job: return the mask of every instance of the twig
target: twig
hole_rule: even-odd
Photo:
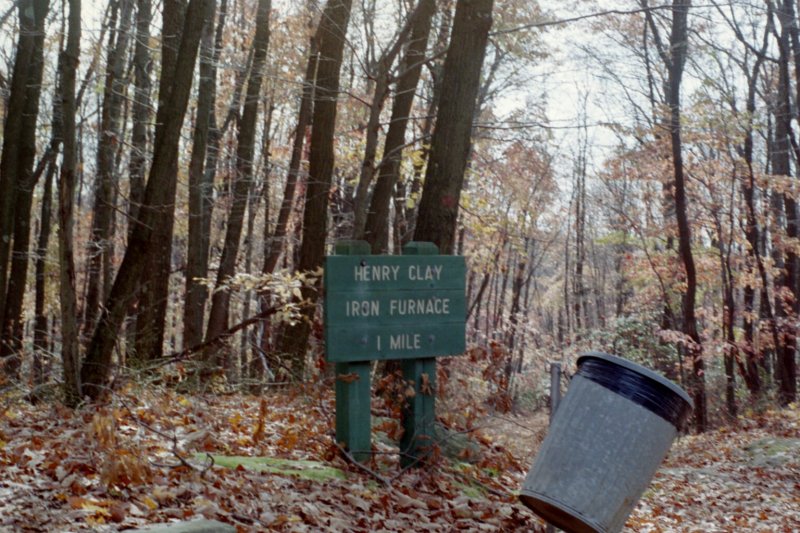
[[[13,12],[18,6],[21,0],[15,0],[12,4],[0,18],[0,27],[2,27]]]
[[[516,27],[494,31],[489,34],[493,36],[513,33],[525,30],[560,25],[584,20],[586,19],[602,17],[610,15],[631,15],[641,13],[646,13],[661,10],[668,10],[673,8],[672,4],[667,3],[660,5],[643,7],[629,10],[613,9],[596,12],[560,19],[546,20],[523,25]],[[712,4],[692,6],[695,8],[702,8],[715,7],[715,4]]]
[[[504,417],[495,413],[488,415],[489,418],[495,418],[507,422],[532,433],[537,433],[541,432],[542,428],[535,429],[527,426],[507,417]]]
[[[152,369],[159,368],[183,360],[196,353],[220,344],[239,331],[263,320],[274,314],[285,306],[279,305],[270,307],[247,319],[225,330],[214,338],[180,351],[169,354],[149,368]]]
[[[333,441],[334,445],[348,462],[356,467],[363,472],[367,474],[387,487],[392,487],[392,480],[386,478],[358,461],[345,449],[337,442],[336,442],[334,437]]]
[[[438,440],[431,439],[431,444],[425,447],[422,454],[412,455],[406,452],[400,451],[400,456],[405,457],[412,458],[413,460],[399,471],[392,479],[393,481],[403,475],[404,473],[417,466],[420,462],[428,460],[435,447],[436,448],[441,449],[441,445],[449,441],[457,435],[470,433],[481,429],[481,427],[476,427],[471,429],[456,431],[454,431],[442,425],[443,429],[444,428],[451,432],[443,438]]]
[[[511,494],[493,488],[487,485],[479,480],[469,476],[462,472],[455,470],[452,472],[457,476],[468,482],[477,484],[482,489],[496,496],[506,499],[511,497]]]
[[[414,455],[412,455],[406,452],[400,451],[399,456],[414,459],[410,463],[406,465],[396,474],[391,478],[392,482],[396,480],[404,474],[410,470],[418,465],[423,459],[428,459],[429,453]],[[435,446],[439,443],[434,443]]]
[[[133,420],[147,430],[163,438],[172,442],[171,452],[178,460],[180,464],[170,465],[162,465],[150,460],[154,466],[164,466],[170,468],[176,468],[183,466],[195,471],[199,472],[202,479],[208,471],[214,464],[214,460],[212,456],[206,452],[206,455],[209,461],[201,469],[192,464],[181,455],[178,449],[178,440],[176,434],[169,435],[162,431],[151,426],[139,418],[125,401],[120,394],[115,397],[128,412]],[[115,391],[110,391],[113,396]]]

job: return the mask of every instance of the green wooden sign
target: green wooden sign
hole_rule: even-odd
[[[465,323],[466,319],[465,282],[465,261],[463,257],[438,255],[374,256],[365,254],[330,256],[326,258],[324,284],[325,288],[324,319],[328,360],[338,362],[386,359],[409,359],[459,354],[465,352]]]
[[[424,242],[410,242],[403,248],[404,256],[372,256],[368,243],[362,241],[341,241],[336,244],[336,255],[327,257],[324,276],[325,296],[324,304],[326,347],[328,360],[336,363],[336,438],[358,461],[368,461],[371,455],[370,383],[371,360],[400,358],[403,377],[416,391],[403,406],[402,421],[404,430],[400,445],[402,466],[421,466],[432,449],[435,419],[436,356],[461,354],[465,351],[466,304],[465,297],[465,261],[463,257],[439,255],[435,244]]]

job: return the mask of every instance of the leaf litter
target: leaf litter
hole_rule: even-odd
[[[538,414],[527,419],[493,419],[476,439],[481,445],[480,459],[468,462],[436,457],[431,467],[399,471],[397,449],[373,436],[374,458],[366,467],[391,482],[388,487],[342,459],[333,441],[333,396],[328,388],[316,386],[293,392],[285,390],[262,396],[181,394],[173,391],[130,390],[117,394],[111,404],[72,411],[57,404],[33,406],[23,402],[10,403],[0,415],[0,531],[116,531],[157,523],[205,517],[233,524],[240,531],[350,531],[361,532],[424,531],[544,531],[544,524],[515,499],[545,428],[546,418]],[[796,406],[739,420],[738,425],[679,439],[629,520],[625,531],[652,532],[800,531],[800,409]],[[527,424],[535,435],[518,431]]]
[[[279,391],[265,396],[180,394],[173,391],[133,389],[117,393],[107,406],[89,406],[75,412],[56,404],[11,403],[0,417],[0,531],[115,531],[159,523],[204,517],[234,524],[239,531],[364,531],[541,530],[541,523],[515,500],[514,493],[525,472],[525,465],[509,459],[508,454],[486,453],[483,462],[499,461],[507,476],[483,476],[479,465],[464,467],[436,457],[430,467],[400,471],[397,448],[373,439],[376,454],[367,467],[391,480],[388,487],[341,458],[333,439],[333,395],[329,388],[312,386],[300,391]]]

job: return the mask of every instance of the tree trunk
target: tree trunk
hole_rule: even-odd
[[[415,241],[433,241],[444,255],[453,251],[460,196],[470,148],[470,141],[480,79],[481,68],[492,22],[493,0],[458,0],[456,7],[451,40],[444,66],[442,92],[448,96],[440,102],[415,231]]]
[[[271,189],[269,181],[271,176],[271,136],[273,116],[276,108],[274,100],[274,84],[269,97],[269,106],[264,118],[261,152],[262,154],[261,169],[263,176],[260,194],[253,194],[248,204],[248,216],[247,235],[245,239],[247,246],[245,261],[245,272],[250,275],[252,268],[252,262],[254,231],[254,227],[259,201],[263,200],[264,204],[263,217],[263,237],[262,246],[266,256],[270,235],[271,201]],[[267,366],[264,366],[259,344],[259,329],[254,331],[246,329],[242,331],[241,350],[242,374],[254,379],[258,379],[266,374]],[[242,316],[247,318],[253,295],[248,289],[245,299],[245,305]],[[256,301],[264,304],[259,312],[266,311],[269,305],[266,300],[257,295]],[[268,323],[265,319],[258,325],[262,328],[261,333],[267,331],[263,327]]]
[[[35,385],[41,385],[48,380],[52,361],[48,325],[48,315],[45,310],[47,287],[46,268],[49,243],[52,226],[52,207],[53,183],[58,167],[57,158],[63,138],[63,124],[61,95],[57,89],[53,97],[52,110],[52,127],[50,143],[46,153],[39,164],[42,168],[47,167],[45,182],[43,188],[39,231],[34,269],[35,274],[34,333],[33,347],[32,380]],[[61,70],[61,58],[59,58],[58,75]]]
[[[36,62],[37,48],[41,49],[41,41],[43,37],[43,27],[47,6],[40,1],[30,0],[22,0],[18,2],[19,22],[20,26],[7,104],[3,135],[2,155],[0,159],[0,191],[6,191],[0,197],[0,296],[0,326],[4,323],[5,297],[14,227],[15,194],[9,193],[17,189],[20,172],[20,152],[25,141],[22,134],[23,129],[29,129],[25,124],[26,101],[29,95],[29,85],[33,84],[34,91],[38,93],[39,83],[35,79],[36,70],[29,67]]]
[[[151,81],[150,76],[151,65],[149,44],[150,38],[150,27],[152,15],[151,0],[137,0],[136,35],[133,58],[134,87],[133,92],[134,96],[131,110],[132,120],[130,161],[128,166],[130,186],[128,214],[131,221],[136,220],[139,206],[143,200],[145,184],[145,176],[147,168],[148,134],[151,117],[150,108]],[[134,228],[134,222],[129,222],[128,230],[130,235]]]
[[[139,216],[109,296],[99,318],[81,370],[81,378],[84,385],[84,393],[94,399],[100,396],[111,372],[112,354],[120,326],[134,299],[139,280],[143,278],[153,256],[164,253],[164,243],[171,243],[177,175],[176,170],[181,129],[191,90],[192,80],[197,51],[204,22],[213,12],[214,0],[190,0],[186,13],[180,47],[174,70],[173,86],[168,98],[159,105],[156,121],[157,127],[155,138],[153,160]],[[148,278],[158,274],[150,272]]]
[[[259,203],[263,196],[266,203],[264,225],[268,228],[269,198],[263,191],[252,191],[251,195],[248,200],[247,213],[247,223],[244,241],[245,250],[244,265],[244,272],[249,276],[252,272],[254,229]],[[240,347],[238,359],[240,372],[238,378],[246,375],[248,369],[252,367],[247,360],[252,337],[252,331],[246,328],[240,332]],[[243,297],[242,318],[246,320],[250,315],[250,310],[254,291],[247,289]],[[268,173],[265,173],[264,188],[268,189]],[[269,138],[269,126],[265,130],[264,138]],[[267,155],[265,155],[264,165],[269,164]],[[270,112],[266,113],[267,117],[271,114],[272,106],[270,106]]]
[[[366,219],[364,237],[371,245],[373,254],[388,253],[388,230],[390,207],[393,191],[399,177],[402,151],[405,146],[405,138],[407,126],[412,107],[416,89],[419,80],[433,18],[436,9],[435,0],[420,0],[411,31],[408,47],[401,63],[389,128],[384,145],[383,158],[378,167],[377,178]]]
[[[564,268],[563,293],[564,303],[563,301],[564,313],[563,328],[567,337],[570,337],[572,329],[571,324],[571,294],[570,287],[571,263],[570,244],[572,233],[571,227],[572,223],[572,205],[574,201],[575,191],[573,191],[570,199],[569,206],[567,210],[567,215],[564,248]]]
[[[74,220],[73,214],[77,167],[77,145],[75,121],[76,113],[75,88],[76,84],[76,73],[80,57],[81,17],[81,0],[69,0],[68,32],[65,50],[60,54],[59,65],[61,112],[61,124],[56,129],[63,132],[63,151],[62,164],[58,186],[59,208],[59,256],[60,300],[63,374],[65,404],[69,406],[77,406],[82,397],[82,390],[80,376],[80,356],[78,340],[76,289],[76,275],[74,261],[73,228]]]
[[[46,281],[45,268],[51,230],[52,208],[52,192],[54,175],[57,167],[55,157],[59,148],[55,147],[48,165],[43,191],[40,221],[40,226],[35,263],[35,298],[34,355],[32,372],[34,385],[40,385],[47,380],[46,370],[49,366],[43,361],[49,359],[48,350],[48,319],[45,309]],[[60,144],[60,132],[58,136]],[[51,146],[56,145],[54,141]]]
[[[246,208],[253,178],[253,158],[258,111],[264,67],[269,43],[269,18],[271,7],[271,0],[259,0],[257,9],[256,30],[253,45],[253,58],[242,115],[237,148],[235,179],[232,188],[232,205],[227,224],[224,245],[217,275],[205,340],[209,341],[219,336],[228,326],[230,291],[225,286],[234,274]],[[218,352],[213,357],[207,356],[205,361],[215,366],[222,365],[226,370],[230,370],[230,360],[226,357],[220,357]]]
[[[584,269],[586,261],[585,244],[585,235],[586,215],[585,211],[586,195],[585,181],[586,175],[586,139],[582,139],[575,172],[576,189],[575,194],[575,264],[573,284],[573,300],[575,324],[575,328],[579,335],[581,330],[586,327],[586,289],[584,283]]]
[[[169,295],[169,283],[172,271],[172,237],[174,222],[174,203],[161,210],[163,227],[154,233],[154,239],[151,245],[155,252],[149,256],[148,272],[152,273],[140,287],[136,321],[135,355],[138,361],[145,361],[162,357]],[[168,101],[176,83],[176,69],[184,22],[187,11],[186,0],[165,0],[162,18],[161,68],[158,93],[159,108]],[[170,175],[177,175],[177,157],[168,171]],[[159,143],[159,131],[157,127],[154,145]],[[213,16],[209,14],[204,17],[203,24]]]
[[[437,115],[442,94],[444,61],[444,57],[447,50],[453,14],[451,7],[452,3],[448,1],[441,5],[441,20],[438,27],[436,39],[432,52],[436,59],[428,65],[432,80],[432,90],[420,135],[421,155],[414,160],[412,177],[408,186],[399,180],[395,200],[398,222],[395,228],[395,248],[399,249],[413,238],[419,206],[418,201],[422,188],[422,178],[430,153],[429,145],[435,117]]]
[[[521,309],[521,301],[523,290],[524,274],[527,267],[527,250],[525,250],[526,255],[518,258],[512,285],[512,298],[509,316],[509,329],[506,336],[509,356],[511,359],[514,353],[517,340],[519,321]],[[509,369],[507,375],[510,379],[510,373],[513,365],[509,365]]]
[[[670,48],[668,68],[669,80],[668,104],[670,108],[670,130],[673,165],[675,211],[678,227],[679,251],[686,275],[687,287],[683,302],[683,324],[684,332],[691,340],[688,351],[693,369],[690,387],[695,405],[695,427],[698,432],[704,432],[707,426],[706,418],[707,414],[706,405],[704,365],[702,346],[697,327],[695,312],[695,304],[697,288],[697,276],[691,245],[691,229],[688,217],[688,204],[683,163],[680,117],[680,91],[688,44],[688,27],[687,23],[689,4],[689,0],[674,0],[672,10],[672,24],[670,36]]]
[[[117,187],[115,152],[121,143],[121,114],[125,88],[125,60],[127,53],[130,21],[133,7],[132,0],[118,0],[121,13],[118,26],[112,29],[108,44],[109,48],[106,66],[105,80],[97,154],[97,173],[95,188],[92,231],[88,246],[88,265],[86,298],[84,312],[84,331],[88,332],[92,331],[102,296],[106,294],[111,281],[111,273],[108,268],[111,258],[112,227],[115,210],[114,201],[114,192]],[[116,17],[112,16],[112,21],[116,22]]]
[[[375,174],[375,161],[378,145],[378,136],[380,128],[380,117],[384,102],[389,92],[391,67],[412,29],[419,25],[418,20],[423,17],[431,18],[435,9],[434,1],[427,0],[419,3],[417,7],[407,20],[404,26],[399,32],[395,41],[382,55],[375,66],[376,70],[369,76],[376,81],[366,129],[365,153],[363,158],[353,206],[354,210],[353,235],[354,239],[363,239],[368,210],[368,193]],[[414,46],[410,44],[409,51]],[[407,112],[403,117],[407,119]],[[424,43],[422,53],[424,54]]]
[[[731,419],[735,420],[737,413],[737,409],[735,397],[735,362],[738,358],[738,350],[734,331],[735,319],[735,308],[734,287],[735,281],[731,264],[730,250],[733,242],[730,242],[725,246],[721,220],[718,212],[713,212],[712,216],[715,222],[716,236],[715,241],[719,257],[720,273],[723,300],[722,331],[724,338],[724,365],[726,382],[725,393],[726,408]],[[733,221],[733,215],[731,212],[731,221],[730,234],[732,237],[734,228]],[[731,181],[732,186],[735,190],[735,181]]]
[[[286,242],[290,218],[295,206],[295,198],[304,150],[304,143],[312,111],[315,89],[318,60],[317,44],[319,37],[319,32],[310,41],[309,52],[301,96],[291,155],[283,196],[274,230],[269,234],[269,226],[265,224],[263,274],[271,274],[275,271],[280,257],[284,250],[289,251]],[[269,326],[269,321],[265,319],[260,326],[260,336],[257,347],[259,364],[255,366],[254,373],[261,375],[267,373],[266,355],[270,349],[272,337]],[[259,295],[259,304],[262,311],[266,310],[270,305],[268,292],[262,290]]]
[[[303,231],[298,270],[305,272],[316,271],[322,264],[324,255],[327,232],[328,201],[334,166],[334,136],[336,121],[340,71],[352,0],[329,0],[322,15],[319,30],[319,57],[317,71],[309,160],[310,166],[303,221]],[[305,308],[304,319],[292,326],[287,326],[281,339],[280,353],[286,354],[295,377],[301,378],[305,369],[305,354],[314,308]],[[304,287],[303,298],[313,302],[318,298],[315,288]]]
[[[505,327],[504,315],[508,282],[512,272],[515,255],[511,243],[508,243],[507,254],[505,267],[498,270],[498,275],[502,277],[502,281],[495,295],[495,302],[494,317],[492,325],[492,331],[498,340],[503,339],[500,333]]]
[[[496,302],[496,294],[499,290],[500,279],[501,273],[499,268],[495,268],[491,275],[489,290],[485,301],[484,320],[484,330],[485,338],[488,340],[492,331],[493,310],[492,306],[493,296]],[[503,246],[500,247],[500,251],[498,255],[498,262],[505,244],[503,242]]]
[[[272,234],[269,222],[272,214],[270,181],[272,164],[271,159],[271,136],[273,115],[276,108],[274,98],[274,84],[270,96],[270,107],[265,116],[264,130],[265,134],[262,141],[263,175],[262,193],[264,204],[264,218],[262,248],[264,259],[268,256],[270,239]],[[263,320],[254,331],[250,332],[250,352],[251,356],[248,368],[248,375],[254,379],[259,379],[267,374],[268,367],[262,346],[264,339],[268,337],[267,320]],[[262,313],[269,307],[269,295],[258,292],[256,300]],[[252,240],[248,251],[252,252]]]
[[[748,244],[747,249],[751,269],[755,266],[762,282],[761,295],[768,309],[768,320],[775,341],[777,341],[777,333],[773,314],[767,291],[768,287],[766,269],[760,253],[760,234],[755,200],[756,182],[753,161],[754,140],[753,125],[756,108],[756,98],[757,82],[765,56],[768,41],[771,13],[769,13],[762,46],[751,71],[745,71],[748,87],[746,107],[747,121],[742,153],[747,169],[743,185],[743,194],[745,202],[745,235]],[[745,361],[740,370],[749,391],[754,400],[762,394],[762,387],[758,361],[763,355],[756,352],[755,347],[756,312],[755,305],[756,288],[749,283],[745,286],[743,297],[744,341]]]
[[[782,277],[785,282],[776,301],[786,309],[786,318],[782,334],[783,344],[778,350],[776,364],[779,385],[778,400],[783,407],[797,400],[796,363],[797,341],[798,326],[796,321],[800,315],[800,257],[793,246],[785,246],[785,272]],[[780,42],[781,53],[780,57],[779,78],[786,76],[785,82],[786,87],[781,86],[779,90],[782,94],[781,110],[784,115],[786,134],[792,136],[789,94],[789,67],[788,62],[790,54],[794,57],[794,68],[800,67],[800,44],[793,0],[784,0],[782,9],[778,11],[782,28]],[[786,220],[786,232],[788,239],[796,241],[800,235],[800,224],[797,200],[793,192],[785,190],[782,195]],[[796,81],[800,81],[800,73],[795,72]],[[800,84],[796,90],[800,96]],[[791,40],[791,51],[788,45]]]
[[[19,11],[21,28],[13,75],[5,128],[3,132],[3,154],[0,163],[0,184],[3,198],[0,202],[0,292],[2,296],[0,304],[0,359],[5,361],[5,372],[17,377],[20,364],[23,330],[22,315],[23,301],[27,279],[30,232],[30,219],[33,197],[33,190],[39,177],[33,169],[36,150],[36,125],[38,114],[44,62],[43,50],[45,21],[49,5],[48,0],[30,0],[19,3]],[[13,238],[10,277],[8,273],[8,252],[11,245],[11,234]],[[13,92],[22,90],[22,96]]]
[[[289,219],[294,206],[294,199],[298,178],[300,174],[306,130],[310,120],[313,104],[318,55],[317,50],[317,38],[312,39],[303,86],[297,123],[294,135],[292,150],[283,196],[274,231],[270,237],[265,242],[265,258],[262,272],[266,274],[274,272],[283,249],[288,227]]]
[[[207,287],[197,280],[208,277],[208,263],[213,185],[213,174],[203,167],[206,161],[210,129],[216,122],[214,107],[216,96],[216,67],[221,51],[221,40],[227,12],[227,0],[221,1],[215,37],[213,17],[206,21],[200,49],[199,85],[198,92],[197,110],[189,171],[189,211],[184,315],[183,320],[183,344],[186,349],[202,343],[205,306],[208,295]],[[212,181],[208,181],[208,176],[212,176]]]
[[[137,10],[134,49],[131,68],[134,80],[131,110],[131,145],[128,165],[129,183],[129,195],[127,211],[127,236],[129,240],[135,228],[139,208],[143,202],[147,169],[151,118],[151,84],[150,29],[152,14],[151,0],[136,0]],[[126,326],[126,359],[135,359],[136,329],[135,315]]]

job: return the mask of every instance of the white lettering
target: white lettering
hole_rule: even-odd
[[[399,278],[400,265],[356,265],[354,268],[354,280],[366,282],[373,281],[397,281]],[[429,281],[442,279],[443,265],[409,265],[407,272],[408,279],[412,281]]]
[[[345,306],[345,313],[347,317],[363,317],[378,316],[380,313],[380,300],[350,300]]]
[[[355,281],[368,281],[367,274],[368,276],[368,269],[363,266],[358,265],[354,267],[354,277]]]
[[[391,299],[389,302],[389,315],[394,316],[398,315],[402,316],[407,315],[450,315],[450,298],[433,297],[428,299]]]
[[[400,267],[397,265],[371,265],[369,266],[358,266],[354,267],[354,277],[355,281],[397,281]]]
[[[382,281],[397,281],[400,268],[400,265],[358,265],[354,267],[354,280],[359,282]]]
[[[441,276],[443,267],[442,265],[429,265],[425,266],[417,265],[410,265],[408,268],[408,279],[412,281],[418,281],[441,280]]]
[[[420,338],[420,334],[400,334],[396,335],[390,335],[390,350],[400,350],[404,349],[413,350],[417,350],[421,347]]]

